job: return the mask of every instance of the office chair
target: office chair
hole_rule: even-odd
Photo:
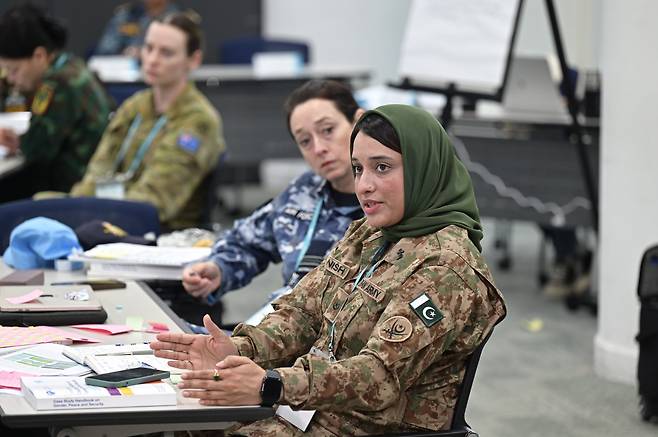
[[[299,41],[276,39],[269,39],[258,36],[256,37],[243,37],[226,40],[220,44],[218,57],[220,64],[251,64],[254,53],[269,52],[297,52],[301,54],[303,62],[306,66],[310,61],[310,51],[309,46],[306,42]]]
[[[29,199],[10,202],[0,205],[0,254],[8,247],[11,231],[17,226],[28,219],[40,216],[51,218],[65,224],[73,229],[92,220],[102,220],[107,221],[123,229],[131,235],[142,235],[152,231],[157,236],[160,232],[160,224],[157,209],[152,205],[147,203],[89,197],[80,197],[78,198],[69,198],[34,200]]]
[[[451,423],[450,429],[441,431],[430,431],[414,432],[395,434],[396,436],[423,437],[478,437],[478,435],[467,423],[465,417],[465,412],[481,354],[484,347],[491,336],[493,329],[467,358],[465,364],[465,373],[459,390],[456,404]]]

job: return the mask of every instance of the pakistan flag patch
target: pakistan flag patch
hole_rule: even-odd
[[[411,302],[410,305],[413,310],[418,316],[426,327],[430,327],[442,320],[444,316],[428,296],[426,293],[424,293]]]

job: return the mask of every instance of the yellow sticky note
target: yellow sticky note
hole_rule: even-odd
[[[534,333],[538,332],[542,330],[544,326],[544,323],[542,319],[536,318],[532,318],[534,319],[526,320],[524,322],[524,326],[527,331]]]
[[[143,319],[142,317],[134,316],[127,316],[125,324],[127,325],[133,330],[143,330]]]

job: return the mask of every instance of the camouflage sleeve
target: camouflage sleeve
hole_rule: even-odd
[[[216,164],[220,154],[224,149],[223,137],[217,122],[199,114],[189,114],[189,121],[179,123],[185,128],[165,130],[158,142],[158,146],[152,151],[153,155],[135,182],[126,192],[127,199],[152,203],[158,209],[160,221],[166,222],[177,215],[187,203],[203,179]]]
[[[73,186],[70,194],[73,196],[95,196],[95,181],[101,177],[106,176],[111,170],[121,145],[129,127],[131,120],[135,117],[136,109],[130,99],[119,108],[106,129],[97,148],[88,165],[83,179]]]
[[[76,101],[74,90],[66,84],[58,81],[45,80],[36,92],[32,108],[32,115],[29,129],[21,138],[21,150],[27,162],[40,162],[46,164],[52,161],[59,152],[62,145],[74,129],[74,121],[79,118],[79,106]]]
[[[238,220],[233,228],[224,234],[214,247],[210,258],[219,266],[222,272],[222,278],[221,285],[218,291],[218,297],[226,292],[243,287],[250,283],[252,279],[265,270],[270,263],[276,263],[281,261],[272,226],[272,214],[274,210],[274,202],[269,202],[244,219]]]
[[[244,324],[240,324],[235,330],[232,338],[241,355],[249,357],[264,368],[271,368],[279,366],[290,366],[301,355],[307,353],[318,336],[322,325],[321,303],[323,294],[327,287],[330,275],[322,268],[318,267],[308,274],[298,283],[290,294],[280,297],[273,305],[275,312],[271,313],[256,327]]]
[[[458,274],[446,267],[426,267],[409,278],[403,285],[398,296],[392,299],[377,322],[366,345],[358,355],[332,363],[324,359],[308,354],[299,358],[292,367],[277,369],[282,376],[284,388],[283,403],[299,408],[312,409],[330,409],[334,411],[377,411],[393,405],[418,379],[429,366],[437,362],[458,335],[468,332],[466,341],[476,344],[481,341],[483,324],[477,318],[475,309],[487,304],[486,294],[471,289]],[[439,322],[428,326],[409,304],[424,293],[440,315]],[[404,334],[401,338],[388,336],[392,328]]]

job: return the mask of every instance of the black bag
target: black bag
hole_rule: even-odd
[[[641,264],[638,285],[638,293],[641,304],[639,326],[639,333],[636,338],[639,344],[639,350],[638,369],[637,373],[642,416],[643,420],[658,423],[658,246],[653,246],[646,250],[643,256]]]

